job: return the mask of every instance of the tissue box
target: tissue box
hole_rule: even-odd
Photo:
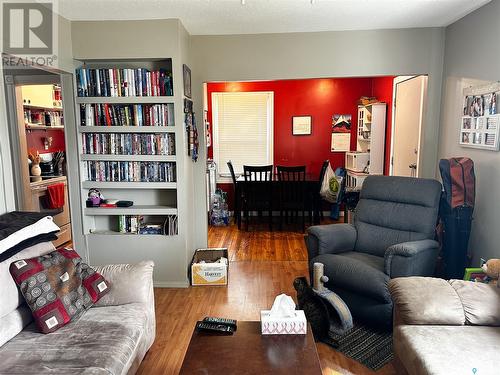
[[[216,285],[227,285],[228,281],[228,268],[229,264],[215,263],[219,258],[224,257],[228,260],[228,252],[227,248],[209,248],[205,249],[197,249],[194,254],[191,264],[191,282],[193,286],[203,286],[207,285],[211,286]],[[202,260],[206,263],[201,263]]]
[[[270,310],[261,311],[261,332],[263,335],[272,334],[307,334],[307,321],[303,310],[295,310],[295,316],[287,318],[272,318],[270,315]]]

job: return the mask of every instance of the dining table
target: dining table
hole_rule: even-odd
[[[304,188],[306,192],[305,196],[309,201],[306,205],[306,207],[311,207],[312,213],[312,221],[314,225],[320,224],[320,214],[321,200],[319,195],[320,187],[319,175],[316,174],[306,173],[303,183],[305,184]],[[236,195],[234,211],[235,211],[235,217],[239,218],[241,214],[242,200],[243,196],[242,195],[246,184],[251,183],[259,183],[259,181],[245,181],[244,175],[241,175],[236,178],[235,195]],[[279,210],[279,195],[280,183],[277,173],[273,174],[271,179],[273,202],[274,203],[273,210]]]

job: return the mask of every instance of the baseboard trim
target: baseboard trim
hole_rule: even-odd
[[[153,286],[157,288],[188,288],[189,286],[189,282],[167,281],[156,281],[158,282],[153,282]]]

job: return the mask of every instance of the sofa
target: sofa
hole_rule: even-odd
[[[135,265],[111,265],[94,268],[106,278],[111,285],[110,291],[76,321],[69,324],[52,333],[47,334],[39,333],[32,321],[32,315],[10,274],[8,268],[13,261],[46,254],[55,250],[51,242],[43,242],[25,249],[0,264],[0,283],[1,287],[0,302],[0,374],[114,374],[134,374],[155,338],[155,318],[152,276],[154,264],[150,261],[145,261]]]
[[[325,285],[340,296],[346,303],[355,319],[369,325],[390,329],[392,325],[392,302],[387,286],[388,281],[392,278],[406,276],[433,276],[439,247],[438,243],[434,240],[442,185],[436,180],[428,179],[388,176],[368,176],[364,181],[355,215],[354,225],[348,224],[334,224],[309,227],[305,238],[311,273],[315,262],[325,264],[325,274],[330,279]]]
[[[462,374],[481,375],[498,375],[500,371],[500,289],[492,285],[460,280],[446,281],[442,279],[420,277],[395,278],[388,283],[395,307],[394,318],[393,344],[396,361],[401,367],[401,374],[405,371],[411,375],[431,374],[436,375]]]

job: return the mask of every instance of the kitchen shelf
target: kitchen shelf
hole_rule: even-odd
[[[80,133],[175,133],[175,126],[79,126],[78,129]]]
[[[79,104],[105,103],[110,104],[151,104],[174,103],[174,96],[123,96],[121,97],[76,97],[76,103]]]
[[[83,181],[81,186],[85,189],[95,188],[108,189],[177,189],[177,182],[107,182],[87,181]]]
[[[176,162],[176,155],[127,155],[105,154],[81,154],[81,160],[84,161],[135,161],[133,162],[142,161],[146,161],[169,162]]]
[[[177,215],[177,208],[173,207],[166,206],[148,205],[134,205],[134,206],[122,208],[121,207],[111,208],[84,208],[84,214],[87,216],[92,216],[103,215],[107,216],[116,215]]]

